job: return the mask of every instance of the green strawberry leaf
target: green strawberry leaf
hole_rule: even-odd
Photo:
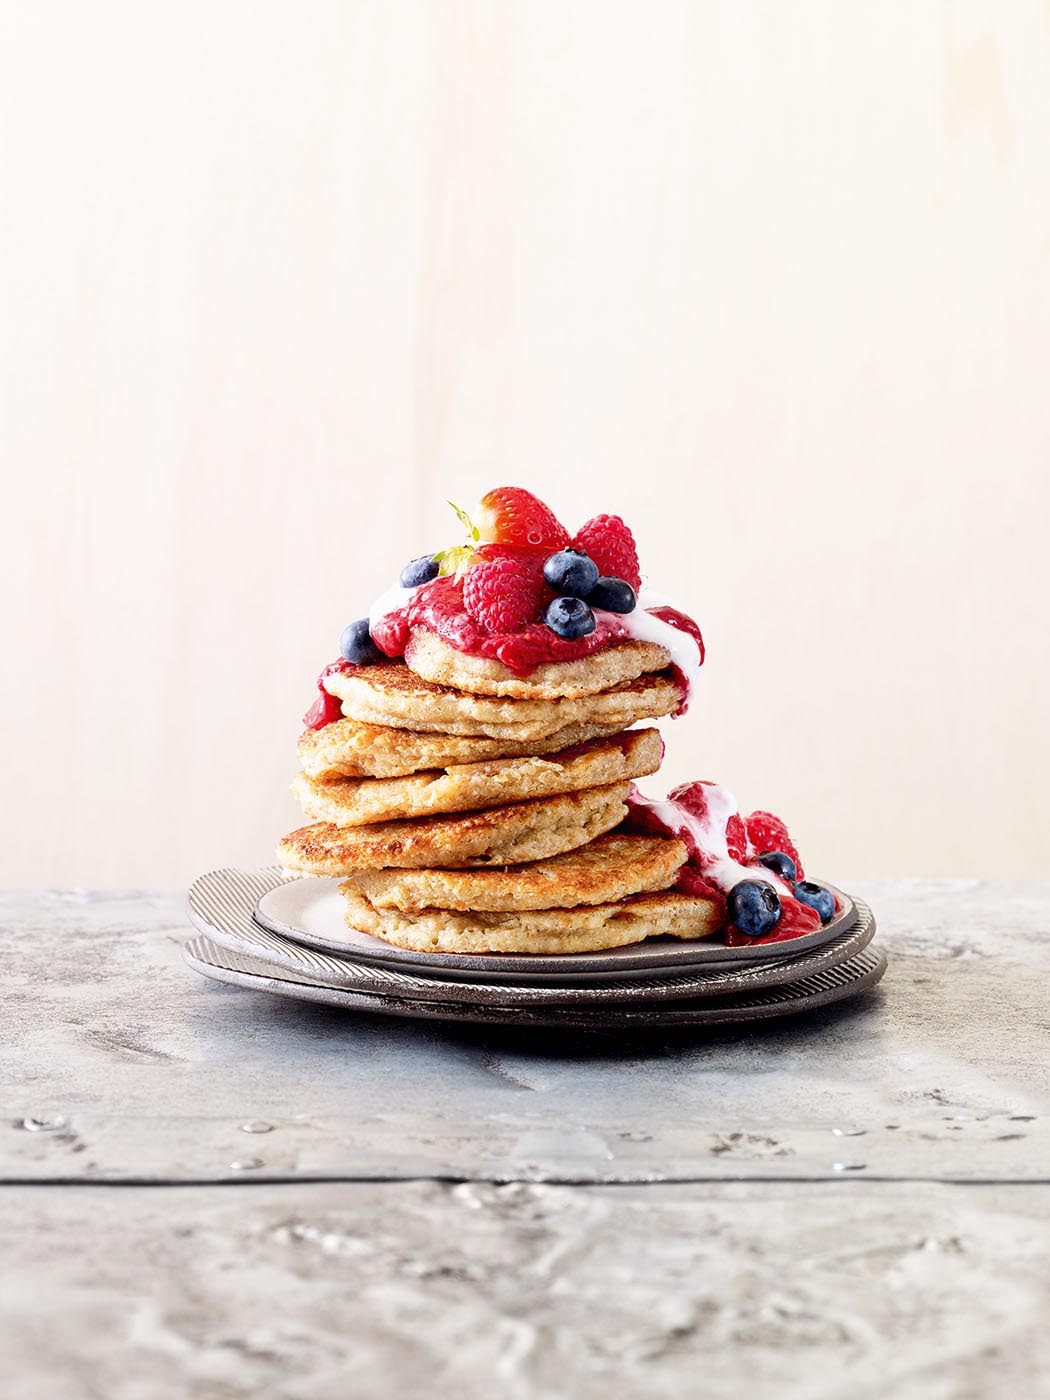
[[[467,533],[468,540],[475,542],[480,541],[480,531],[474,524],[467,513],[464,509],[453,502],[449,501],[448,503],[455,513],[460,523]]]
[[[466,544],[453,547],[443,551],[435,557],[439,563],[439,576],[455,575],[458,581],[469,568],[474,556],[474,551],[472,545]]]

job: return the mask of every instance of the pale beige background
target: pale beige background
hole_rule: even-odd
[[[221,862],[263,863],[296,813],[286,793],[299,717],[342,628],[412,555],[448,537],[447,496],[466,502],[504,479],[533,486],[573,522],[601,508],[633,522],[651,580],[692,607],[710,643],[696,713],[669,728],[668,780],[710,775],[788,817],[813,868],[832,876],[921,871],[975,875],[1047,871],[1047,518],[1050,507],[1050,6],[831,0],[467,3],[9,3],[0,8],[0,338],[4,491],[4,811],[0,879],[8,883],[175,884]]]

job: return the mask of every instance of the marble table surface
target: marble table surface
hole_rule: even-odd
[[[779,1398],[1036,1396],[1050,1373],[1050,882],[868,881],[851,886],[874,907],[891,966],[881,987],[851,1003],[747,1029],[620,1034],[540,1032],[406,1022],[274,998],[201,980],[180,962],[187,926],[181,895],[122,891],[0,892],[3,1117],[0,1130],[0,1395],[152,1400],[174,1397],[465,1397],[774,1396]]]

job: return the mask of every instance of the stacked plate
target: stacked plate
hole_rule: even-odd
[[[714,940],[658,939],[607,951],[558,956],[426,954],[404,950],[348,928],[338,879],[282,880],[277,867],[258,870],[223,869],[200,877],[188,892],[189,915],[199,934],[185,945],[186,962],[205,977],[282,995],[354,1009],[404,1017],[493,1024],[604,1030],[743,1022],[801,1012],[852,996],[875,985],[886,970],[885,956],[871,945],[876,922],[864,902],[838,892],[843,912],[818,932],[781,943],[729,948]]]

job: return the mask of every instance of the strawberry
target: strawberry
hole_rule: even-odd
[[[747,838],[754,858],[770,851],[780,851],[792,858],[797,866],[797,878],[801,881],[804,877],[802,863],[788,833],[786,826],[780,819],[771,813],[757,810],[746,819],[745,825]]]
[[[532,493],[520,487],[501,487],[488,492],[482,499],[477,514],[477,526],[480,541],[544,550],[551,552],[559,551],[569,543],[569,535],[550,509]]]
[[[621,578],[637,590],[641,585],[637,548],[632,533],[620,516],[602,514],[589,520],[578,530],[571,542],[574,547],[586,551],[597,566],[601,576]]]
[[[494,634],[518,633],[530,623],[539,619],[547,592],[543,578],[522,561],[508,556],[483,560],[469,569],[463,582],[463,600],[466,611],[472,618]]]

